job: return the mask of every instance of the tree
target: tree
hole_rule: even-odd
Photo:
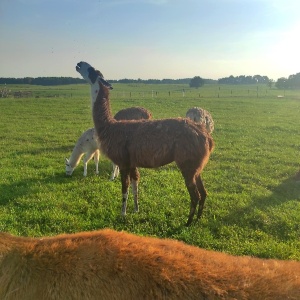
[[[288,79],[289,85],[289,87],[295,89],[299,89],[300,87],[300,73],[298,73],[296,74],[290,75]]]
[[[271,90],[273,83],[274,85],[274,80],[273,79],[269,79],[268,83],[267,81],[267,85]]]
[[[204,85],[204,79],[200,78],[202,77],[196,76],[193,78],[192,78],[189,85],[191,86],[189,87],[193,87],[197,88],[200,87]]]
[[[289,85],[288,84],[288,79],[283,77],[279,78],[275,84],[275,86],[279,89],[284,89],[282,90],[288,89]]]

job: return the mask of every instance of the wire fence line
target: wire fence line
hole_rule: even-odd
[[[286,97],[300,99],[300,93],[293,91],[286,91],[274,89],[220,89],[200,89],[196,90],[168,91],[158,91],[154,90],[148,91],[115,91],[111,93],[112,97],[121,98],[166,98],[170,97],[183,98],[238,98],[236,97],[245,98],[284,98]]]
[[[115,84],[114,88],[111,92],[111,97],[122,99],[131,99],[143,98],[147,99],[156,98],[186,98],[190,99],[209,98],[283,98],[287,97],[289,98],[300,99],[300,94],[299,90],[279,90],[276,88],[270,88],[265,85],[245,85],[241,86],[237,85],[226,85],[208,84],[198,88],[191,88],[187,85],[169,84],[170,85],[160,84],[155,84],[151,85],[141,84],[132,85],[128,84]],[[55,97],[72,97],[73,95],[86,94],[86,87],[82,85],[63,86],[51,87],[40,87],[35,88],[32,85],[30,91],[27,85],[19,85],[14,87],[14,86],[2,88],[0,87],[1,93],[0,97],[16,98],[23,97],[33,97],[37,98],[44,97],[48,98]]]

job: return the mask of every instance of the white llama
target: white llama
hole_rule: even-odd
[[[95,134],[95,128],[90,128],[83,133],[78,140],[75,146],[69,159],[65,158],[66,168],[66,175],[72,175],[73,171],[78,165],[83,155],[85,154],[84,161],[84,171],[83,175],[87,177],[87,163],[91,160],[93,156],[96,168],[96,174],[100,173],[99,172],[98,167],[100,154],[99,147],[99,143],[97,138]]]
[[[73,171],[78,165],[83,155],[86,154],[84,158],[84,171],[83,175],[87,177],[87,163],[91,160],[93,156],[96,168],[96,174],[99,174],[98,167],[99,163],[100,151],[100,145],[98,140],[95,134],[95,128],[90,128],[81,135],[77,142],[69,159],[65,158],[66,168],[66,175],[72,175]],[[151,119],[152,115],[149,111],[144,108],[140,107],[131,107],[129,108],[123,109],[116,113],[117,114],[113,117],[117,120]],[[119,174],[119,167],[112,162],[112,171],[111,175],[110,180],[114,180]]]
[[[199,107],[194,107],[190,109],[189,109],[186,114],[186,117],[194,121],[194,122],[201,123],[205,124],[206,128],[206,130],[210,133],[212,133],[214,129],[214,122],[210,113],[204,109],[203,109]]]

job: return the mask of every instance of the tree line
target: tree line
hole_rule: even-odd
[[[295,73],[297,74],[291,75],[287,78],[283,77],[279,78],[275,84],[275,86],[279,89],[299,89],[300,87],[300,73]]]
[[[138,83],[149,84],[187,84],[191,87],[195,87],[197,88],[202,86],[205,84],[230,84],[234,85],[239,84],[265,84],[272,88],[273,82],[278,89],[300,89],[300,73],[296,73],[298,74],[291,75],[287,78],[281,77],[275,82],[271,79],[266,76],[257,75],[251,76],[242,75],[238,76],[232,76],[221,78],[217,80],[209,79],[204,79],[199,76],[196,76],[192,78],[174,79],[149,79],[145,80],[141,79],[131,79],[109,80],[109,82],[114,83],[119,83],[134,84]],[[29,77],[23,78],[0,78],[0,84],[20,84],[43,85],[43,86],[77,84],[81,83],[85,83],[85,80],[80,78],[66,77],[39,77],[35,78]]]
[[[40,77],[36,78],[27,77],[23,78],[0,78],[0,84],[21,84],[40,85],[47,86],[75,84],[81,83],[85,83],[86,82],[84,79],[68,77]]]
[[[268,84],[270,80],[267,76],[256,75],[252,76],[241,75],[235,77],[231,75],[231,76],[219,79],[218,82],[220,84],[235,84],[233,85],[240,84]]]
[[[36,78],[26,77],[24,78],[0,78],[0,84],[23,84],[42,85],[46,86],[55,85],[66,85],[70,84],[87,83],[84,79],[79,78],[65,77],[40,77]],[[149,79],[145,80],[141,79],[130,79],[124,78],[126,79],[114,80],[107,80],[111,83],[119,83],[134,84],[138,83],[149,84],[189,84],[192,78],[174,79]],[[216,80],[207,79],[203,79],[206,84],[211,83],[217,83]]]
[[[267,84],[270,88],[274,83],[276,88],[281,89],[300,89],[300,73],[296,73],[296,74],[291,75],[287,78],[283,77],[279,78],[276,82],[273,80],[268,78],[268,76],[259,76],[261,75],[249,76],[241,75],[236,77],[232,76],[232,75],[228,77],[219,79],[218,82],[220,84]]]

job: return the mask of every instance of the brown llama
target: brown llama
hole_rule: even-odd
[[[202,124],[198,124],[188,119],[180,118],[153,120],[135,120],[117,121],[112,117],[109,96],[109,91],[110,85],[103,78],[98,71],[85,62],[81,62],[77,64],[76,69],[91,86],[91,98],[93,109],[93,118],[96,131],[101,142],[101,151],[107,155],[120,169],[123,195],[122,214],[125,215],[126,211],[128,195],[128,188],[131,181],[134,198],[135,211],[138,212],[138,184],[140,176],[137,167],[152,168],[156,168],[170,163],[175,161],[185,180],[185,184],[189,193],[191,201],[188,219],[186,224],[188,227],[191,223],[198,205],[197,219],[199,219],[202,213],[207,193],[204,187],[200,174],[207,163],[214,146],[214,142],[210,134],[207,132]]]
[[[90,300],[103,299],[108,300],[149,299],[192,299],[202,300],[223,299],[245,299],[265,300],[300,299],[300,262],[232,256],[221,252],[211,251],[188,245],[180,241],[139,236],[128,233],[106,229],[98,231],[68,234],[53,237],[39,238],[16,237],[0,232],[0,299],[11,300],[30,300],[34,299],[53,300]]]

